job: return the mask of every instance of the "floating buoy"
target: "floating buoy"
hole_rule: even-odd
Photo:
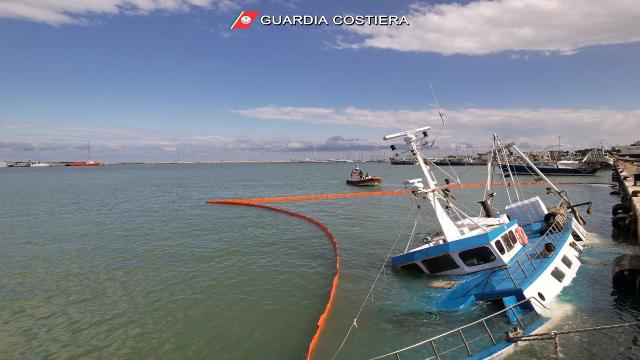
[[[528,238],[526,234],[524,229],[522,227],[518,226],[516,229],[516,236],[521,245],[524,246],[528,243]]]

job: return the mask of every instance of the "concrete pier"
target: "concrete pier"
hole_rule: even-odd
[[[613,217],[612,222],[614,229],[620,231],[624,229],[637,239],[640,233],[640,223],[639,219],[640,213],[640,158],[636,161],[622,160],[617,159],[611,178],[618,183],[621,196],[621,200],[620,204],[616,204],[612,210]]]

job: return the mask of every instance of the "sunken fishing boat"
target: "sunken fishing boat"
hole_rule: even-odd
[[[384,140],[403,138],[421,169],[423,177],[404,181],[416,206],[416,221],[434,220],[439,231],[424,238],[417,247],[410,249],[410,245],[415,243],[414,232],[410,235],[404,252],[391,258],[391,265],[401,269],[417,271],[428,277],[430,290],[438,293],[436,311],[458,311],[468,309],[479,303],[489,303],[499,307],[498,311],[452,330],[376,357],[372,359],[414,357],[441,359],[464,358],[478,359],[491,358],[503,353],[514,345],[512,338],[532,333],[549,321],[548,311],[552,300],[566,287],[570,285],[581,265],[579,258],[589,239],[584,220],[577,208],[591,203],[573,204],[566,193],[557,188],[514,143],[503,145],[498,135],[493,134],[493,149],[487,163],[487,180],[480,206],[482,216],[471,216],[455,203],[451,191],[458,184],[446,182],[440,185],[432,170],[437,167],[421,156],[421,146],[427,143],[429,126],[384,136]],[[517,154],[523,163],[546,183],[546,194],[552,194],[557,202],[548,207],[539,196],[526,198],[516,182],[508,183],[505,173],[513,176],[510,152]],[[508,204],[499,210],[492,205],[498,186],[506,193]],[[502,183],[493,182],[497,173],[502,175]]]

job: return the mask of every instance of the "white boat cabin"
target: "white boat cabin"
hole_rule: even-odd
[[[505,225],[495,227],[487,232],[450,242],[439,241],[439,244],[427,244],[392,259],[392,265],[410,269],[418,269],[428,274],[447,275],[458,275],[467,274],[498,267],[506,266],[511,258],[516,255],[526,242],[526,234],[523,238],[524,232],[518,225],[516,221],[512,221]]]

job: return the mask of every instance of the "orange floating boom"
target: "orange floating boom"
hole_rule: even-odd
[[[285,209],[262,204],[252,203],[242,200],[228,200],[216,202],[209,201],[209,203],[254,207],[271,210],[302,219],[316,226],[324,232],[327,237],[331,242],[335,256],[336,268],[332,283],[332,287],[327,304],[317,323],[314,335],[309,345],[305,359],[308,360],[310,359],[318,343],[319,338],[326,324],[327,318],[333,305],[339,279],[340,259],[336,240],[333,234],[328,227],[319,221],[309,216],[300,213]]]
[[[407,194],[409,190],[398,190],[394,191],[363,192],[353,193],[322,194],[305,195],[282,197],[258,198],[248,199],[237,199],[209,200],[206,202],[212,204],[241,203],[253,203],[276,202],[284,202],[308,200],[329,199],[355,197],[391,195],[398,195]]]
[[[313,200],[347,198],[357,197],[378,196],[403,195],[410,193],[410,190],[395,190],[393,191],[384,191],[364,192],[346,193],[324,194],[300,195],[295,196],[279,197],[240,199],[224,199],[208,200],[207,203],[214,204],[225,204],[232,203],[236,204],[278,202],[287,202]],[[523,182],[513,183],[495,182],[492,186],[544,186],[549,185],[544,182]],[[486,186],[486,183],[469,183],[465,184],[453,184],[442,186],[442,188],[461,188],[482,187]],[[586,182],[557,182],[556,185],[611,185],[610,183]]]

